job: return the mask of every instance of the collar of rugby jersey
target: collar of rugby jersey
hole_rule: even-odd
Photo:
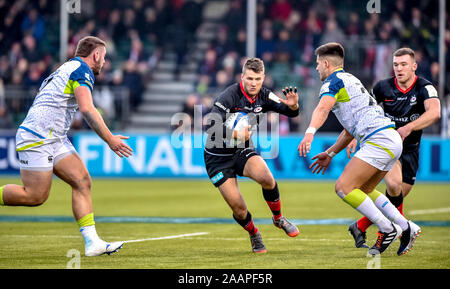
[[[418,77],[417,76],[416,74],[414,81],[410,87],[409,87],[405,90],[402,89],[398,84],[397,78],[395,78],[394,83],[395,81],[395,86],[396,86],[398,90],[404,94],[405,94],[411,90],[414,86],[416,82]]]
[[[249,102],[253,104],[256,100],[258,96],[258,93],[253,100],[245,91],[243,86],[243,82],[241,81],[240,83],[240,87],[241,91],[248,100]]]

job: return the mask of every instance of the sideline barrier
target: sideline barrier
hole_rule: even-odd
[[[194,136],[179,140],[172,135],[130,134],[130,139],[126,141],[134,150],[133,156],[127,159],[117,157],[101,139],[94,133],[78,133],[73,135],[72,141],[74,145],[93,177],[134,177],[157,178],[208,178],[204,168],[203,153],[203,145],[205,136]],[[334,180],[338,178],[348,161],[345,151],[335,156],[325,175],[314,175],[309,168],[313,156],[332,145],[337,139],[337,135],[316,135],[311,151],[307,158],[298,157],[297,147],[303,136],[282,136],[272,141],[261,137],[256,140],[261,154],[265,159],[275,178],[284,179]],[[450,182],[450,139],[444,139],[437,137],[423,137],[421,144],[419,170],[417,177],[418,181]],[[14,143],[15,139],[14,135],[0,135],[0,174],[19,174],[19,164]]]

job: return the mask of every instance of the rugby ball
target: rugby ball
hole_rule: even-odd
[[[249,125],[249,119],[247,114],[243,112],[237,112],[232,114],[226,119],[226,120],[224,124],[226,128],[227,128],[233,131],[239,131],[243,129]],[[232,146],[238,145],[239,144],[244,142],[231,138],[228,144]]]

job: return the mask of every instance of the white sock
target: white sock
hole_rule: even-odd
[[[367,198],[361,203],[361,205],[356,208],[356,210],[365,216],[373,223],[378,227],[381,232],[390,232],[394,229],[393,228],[391,223],[375,205],[369,197],[365,197]]]
[[[369,219],[373,223],[378,227],[381,232],[390,232],[394,229],[391,223],[375,205],[372,201],[364,192],[359,189],[355,189],[346,195],[342,192],[337,192],[338,196],[342,198],[343,200]]]
[[[97,234],[96,230],[95,225],[91,225],[89,226],[81,227],[80,230],[81,233],[85,243],[85,246],[89,246],[91,243],[95,242],[102,241]]]
[[[374,201],[375,206],[390,220],[394,223],[399,225],[402,229],[402,230],[406,230],[408,227],[408,222],[406,219],[399,211],[389,200],[386,196],[378,192],[379,194]],[[374,197],[371,194],[371,198]]]

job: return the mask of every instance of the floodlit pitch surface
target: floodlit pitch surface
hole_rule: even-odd
[[[17,207],[0,207],[0,268],[67,268],[76,265],[82,268],[209,268],[265,269],[292,268],[348,268],[363,269],[368,267],[391,268],[450,268],[450,184],[418,183],[405,201],[405,211],[408,218],[418,221],[423,230],[411,252],[399,257],[395,254],[399,245],[398,240],[376,261],[366,256],[367,249],[356,249],[347,229],[349,223],[359,217],[358,213],[339,199],[334,192],[334,182],[295,182],[279,181],[284,216],[298,224],[301,233],[295,238],[291,238],[270,223],[271,212],[263,199],[260,187],[251,181],[240,181],[240,188],[260,230],[267,248],[267,254],[253,254],[247,233],[232,220],[231,212],[216,189],[206,180],[193,180],[93,179],[92,194],[98,233],[105,241],[126,241],[122,249],[111,256],[84,257],[84,244],[72,216],[70,187],[55,178],[48,201],[42,206],[33,208]],[[374,245],[377,231],[373,225],[368,231],[368,245]],[[0,184],[21,183],[19,178],[0,178]],[[377,188],[384,192],[384,183]]]

